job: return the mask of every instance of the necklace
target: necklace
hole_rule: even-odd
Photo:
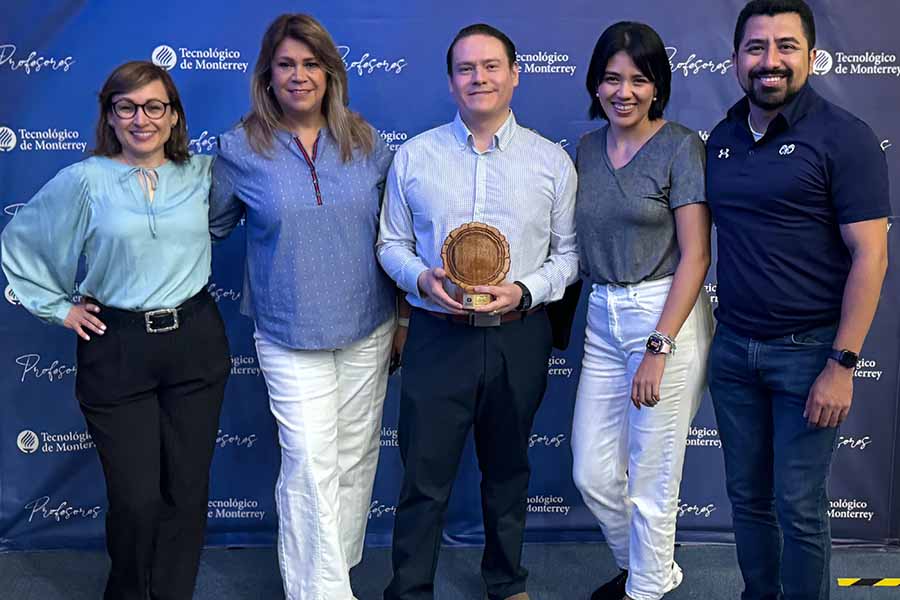
[[[753,136],[755,141],[759,141],[765,134],[765,132],[760,133],[755,130],[752,124],[751,118],[749,112],[748,115],[747,120],[750,131]]]

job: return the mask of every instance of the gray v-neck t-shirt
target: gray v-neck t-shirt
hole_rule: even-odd
[[[626,285],[673,275],[680,259],[673,210],[684,205],[706,201],[704,179],[705,148],[698,134],[677,123],[668,122],[644,144],[627,164],[618,169],[613,167],[607,154],[607,125],[583,136],[578,146],[576,163],[579,181],[576,204],[576,224],[582,276],[592,283]]]

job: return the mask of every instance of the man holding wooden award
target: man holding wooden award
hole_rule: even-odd
[[[557,145],[518,125],[509,107],[518,76],[514,46],[505,34],[487,25],[472,25],[458,32],[447,53],[449,88],[460,110],[454,121],[410,139],[397,151],[388,179],[377,252],[384,270],[404,289],[413,308],[408,338],[403,350],[399,442],[405,473],[396,514],[393,543],[393,578],[384,595],[385,600],[432,600],[433,584],[446,508],[468,432],[472,427],[482,476],[481,488],[485,538],[482,574],[489,600],[526,600],[526,571],[520,563],[530,471],[527,452],[533,419],[545,391],[552,330],[543,306],[562,297],[566,286],[577,278],[578,262],[574,225],[575,169],[568,155]]]

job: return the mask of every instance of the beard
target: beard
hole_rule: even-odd
[[[748,85],[741,81],[740,85],[751,103],[760,108],[767,111],[773,111],[789,103],[799,92],[802,87],[793,87],[794,75],[792,70],[787,68],[773,70],[755,69],[748,74]],[[785,86],[783,90],[779,88],[767,88],[757,83],[762,77],[777,75],[784,76]]]

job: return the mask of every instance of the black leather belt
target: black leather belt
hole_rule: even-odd
[[[151,334],[164,333],[176,330],[186,321],[198,313],[212,299],[207,291],[204,289],[177,307],[158,309],[147,311],[132,311],[106,306],[94,299],[85,297],[85,301],[99,306],[102,310],[96,316],[107,325],[130,326],[138,325],[143,327],[146,332]]]

